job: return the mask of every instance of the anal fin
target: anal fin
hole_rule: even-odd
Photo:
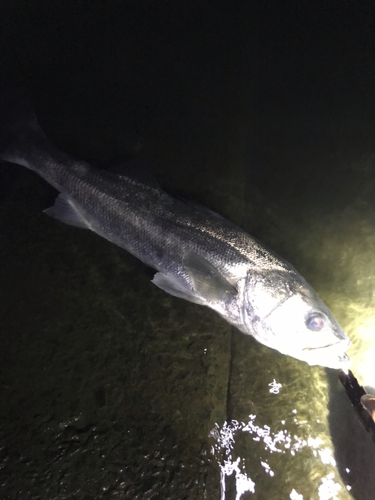
[[[76,208],[74,203],[68,195],[61,193],[57,197],[53,206],[43,211],[51,217],[73,226],[82,228],[91,229],[90,225],[81,215]]]

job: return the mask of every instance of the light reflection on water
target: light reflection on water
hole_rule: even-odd
[[[337,377],[337,371],[308,366],[285,357],[279,357],[237,336],[233,360],[229,421],[216,424],[210,435],[215,441],[211,449],[221,472],[221,500],[258,497],[270,499],[313,500],[372,500],[375,483],[374,464],[375,448],[370,435],[360,424]],[[283,219],[283,233],[269,231],[267,244],[276,248],[281,233],[288,243],[287,248],[294,248],[287,257],[317,290],[352,341],[348,354],[352,361],[350,369],[367,391],[375,394],[375,318],[374,314],[375,224],[367,206],[349,198],[344,209],[331,208],[325,212],[307,208],[299,225],[291,214],[273,215],[276,221]],[[375,187],[372,182],[372,188],[364,197],[372,198]],[[234,481],[236,490],[235,495],[230,490]],[[269,214],[273,214],[270,202]],[[243,226],[252,227],[249,222]],[[233,200],[234,214],[236,204]]]
[[[221,486],[221,500],[233,498],[228,491],[228,478],[235,482],[235,500],[254,495],[284,490],[280,497],[292,500],[345,500],[350,498],[369,499],[373,484],[371,459],[374,455],[374,446],[365,430],[356,419],[353,408],[338,402],[337,396],[342,386],[333,386],[333,407],[328,408],[329,395],[328,380],[323,378],[323,371],[304,367],[298,363],[295,374],[296,379],[300,369],[309,373],[311,384],[310,391],[303,400],[300,393],[293,395],[289,384],[285,383],[283,374],[280,382],[271,376],[268,383],[264,380],[256,395],[249,390],[252,400],[264,401],[264,406],[256,405],[259,411],[249,414],[247,418],[229,420],[221,425],[216,423],[209,436],[215,440],[211,450],[220,470]],[[375,372],[374,368],[375,350],[375,320],[370,307],[346,304],[349,318],[347,330],[353,342],[349,354],[352,359],[351,369],[361,385],[365,386],[367,391],[375,394]],[[337,431],[332,443],[327,419],[333,408],[333,425]],[[266,414],[267,406],[277,408],[281,418],[273,418]],[[336,371],[330,372],[331,380],[336,379]],[[288,406],[285,397],[287,393],[290,397]],[[289,491],[285,491],[286,484],[290,485]],[[272,406],[272,399],[278,404]],[[346,449],[349,455],[342,453]],[[336,452],[341,458],[336,459]]]
[[[309,448],[313,456],[320,459],[321,463],[327,466],[336,467],[336,463],[331,449],[325,446],[323,440],[319,437],[310,437],[303,439],[296,435],[290,434],[287,429],[275,432],[267,425],[256,425],[256,415],[250,415],[247,423],[234,420],[225,423],[220,427],[217,423],[209,435],[217,441],[212,448],[212,454],[218,458],[218,464],[220,468],[221,482],[221,500],[226,500],[226,477],[235,474],[236,492],[236,500],[240,500],[243,493],[256,493],[256,484],[248,472],[246,457],[236,456],[235,449],[236,438],[242,439],[243,432],[249,434],[255,442],[262,442],[265,450],[270,453],[289,454],[294,456],[305,448]],[[344,486],[337,481],[336,472],[330,472],[322,478],[318,488],[318,500],[338,500],[343,497],[337,496]],[[266,474],[273,478],[275,474],[268,462],[259,455],[259,461]],[[304,496],[293,488],[290,492],[289,499],[294,500],[303,500]]]
[[[283,384],[277,383],[275,379],[273,379],[273,381],[269,384],[268,385],[270,388],[269,392],[273,394],[278,394],[280,389],[281,389],[282,385]]]

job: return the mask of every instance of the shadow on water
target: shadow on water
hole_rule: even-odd
[[[56,193],[33,173],[2,164],[0,171],[0,237],[1,398],[0,497],[6,499],[34,499],[217,500],[372,500],[374,445],[357,422],[334,372],[310,366],[271,350],[234,330],[210,310],[169,297],[151,284],[147,270],[125,252],[93,234],[57,223],[40,213],[53,202]],[[44,130],[61,148],[100,166],[133,156],[155,166],[155,175],[168,190],[185,193],[242,226],[292,263],[317,290],[352,339],[353,370],[364,385],[372,383],[370,354],[372,343],[374,217],[373,80],[370,9],[334,8],[270,6],[204,8],[202,3],[183,4],[138,2],[65,2],[57,3],[16,1],[1,3],[1,81],[15,77],[32,96]]]

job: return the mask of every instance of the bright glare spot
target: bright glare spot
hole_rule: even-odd
[[[270,388],[269,392],[273,394],[278,394],[280,389],[282,386],[283,385],[279,383],[278,384],[274,378],[273,381],[269,384],[268,385]]]
[[[336,462],[331,452],[328,448],[323,448],[325,449],[320,449],[318,452],[321,460],[323,464],[328,465],[336,466]]]
[[[349,492],[352,488],[350,485],[347,485],[346,487]]]
[[[255,483],[247,475],[243,470],[244,467],[240,467],[241,459],[239,456],[234,462],[231,452],[235,441],[234,433],[241,428],[241,424],[237,421],[233,420],[229,425],[226,421],[221,429],[216,423],[214,428],[210,431],[210,436],[214,438],[218,443],[212,447],[212,452],[214,455],[216,451],[225,450],[226,458],[223,463],[223,464],[219,461],[221,490],[221,500],[225,500],[226,494],[226,476],[230,476],[235,472],[236,492],[236,496],[235,500],[240,500],[242,495],[247,492],[255,493]]]
[[[319,487],[318,493],[319,495],[319,500],[339,500],[338,493],[341,489],[341,485],[333,481],[334,474],[332,472],[322,479],[322,483]]]
[[[274,476],[274,472],[271,469],[268,463],[266,462],[262,462],[261,460],[261,464],[269,475],[272,477]]]
[[[289,498],[291,499],[289,500],[303,500],[303,496],[302,495],[297,493],[295,489],[293,489],[291,493]]]
[[[217,423],[210,433],[210,437],[214,438],[216,442],[212,448],[213,455],[217,454],[221,478],[221,500],[225,499],[226,476],[235,474],[236,488],[236,500],[241,500],[241,495],[246,492],[255,493],[255,483],[247,475],[245,471],[245,460],[241,457],[233,458],[235,442],[237,438],[236,434],[249,433],[256,442],[263,443],[265,452],[287,454],[294,456],[306,447],[310,448],[313,455],[320,458],[323,465],[336,467],[336,462],[330,449],[322,446],[323,442],[321,438],[310,437],[303,439],[296,435],[292,435],[285,429],[273,433],[268,425],[261,426],[255,425],[256,415],[250,415],[247,424],[234,420],[224,423],[221,428]],[[322,479],[322,483],[319,487],[319,500],[338,500],[337,493],[341,488],[340,484],[334,482],[334,474],[330,474]],[[268,476],[273,477],[274,473],[267,461],[259,461]],[[303,500],[303,496],[293,490],[290,495],[290,500]],[[224,453],[225,459],[221,459]]]
[[[371,317],[360,326],[358,330],[358,335],[361,340],[361,349],[353,357],[353,366],[352,371],[359,380],[359,384],[363,385],[375,387],[375,373],[373,360],[375,359],[375,344],[374,340],[375,336],[375,317]]]
[[[344,470],[348,473],[350,473],[350,469],[348,468],[347,468]]]
[[[218,464],[220,465],[221,485],[221,500],[225,500],[226,490],[225,477],[230,476],[235,472],[236,488],[236,496],[235,500],[240,500],[242,495],[246,492],[255,493],[255,483],[245,474],[241,472],[239,465],[241,459],[238,457],[236,461],[232,462],[230,455],[228,459],[224,461],[224,465]]]
[[[247,475],[240,472],[236,472],[236,489],[237,491],[235,500],[240,500],[242,495],[247,492],[254,493],[255,493],[255,484]]]

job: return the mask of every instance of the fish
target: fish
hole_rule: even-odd
[[[0,158],[4,161],[23,166],[35,172],[59,192],[54,205],[44,211],[48,216],[70,225],[90,230],[130,253],[155,271],[152,283],[168,294],[212,309],[240,331],[255,338],[261,344],[309,364],[336,369],[346,368],[350,361],[346,353],[351,342],[327,307],[312,288],[292,265],[235,224],[204,206],[170,195],[162,189],[152,176],[144,172],[136,172],[134,168],[101,169],[62,151],[47,138],[38,121],[30,101],[19,93],[2,106],[0,122]]]

